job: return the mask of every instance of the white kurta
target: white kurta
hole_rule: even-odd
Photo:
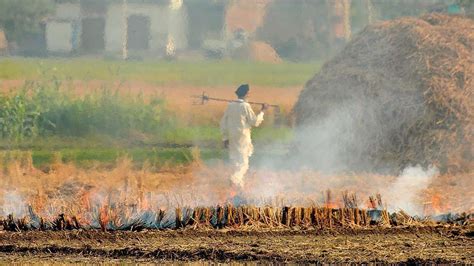
[[[237,185],[243,187],[244,183],[244,177],[249,168],[249,158],[253,152],[253,146],[251,140],[251,128],[259,126],[263,120],[264,113],[262,111],[256,116],[250,105],[242,100],[229,103],[220,124],[221,131],[224,141],[229,140],[229,155],[231,163],[234,169],[231,178],[232,182]]]

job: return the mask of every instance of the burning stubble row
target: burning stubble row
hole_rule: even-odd
[[[274,228],[324,229],[337,228],[352,228],[370,226],[388,226],[396,224],[386,210],[350,208],[304,207],[269,207],[241,206],[225,205],[227,206],[186,208],[177,208],[173,211],[167,212],[162,210],[156,211],[146,211],[132,217],[119,217],[122,215],[105,215],[97,213],[92,221],[84,222],[75,216],[61,214],[56,218],[50,221],[40,217],[27,216],[22,218],[16,218],[10,215],[2,221],[3,230],[12,231],[43,230],[99,229],[103,231],[126,230],[139,231],[145,229],[214,229],[227,228],[231,229]]]
[[[175,224],[176,228],[193,227],[197,228],[202,227],[222,228],[227,227],[266,227],[270,228],[275,227],[324,228],[341,227],[366,226],[373,225],[390,225],[390,219],[387,211],[383,210],[372,210],[341,208],[335,209],[323,207],[285,207],[281,208],[273,207],[260,207],[244,206],[236,207],[229,205],[224,207],[208,208],[198,208],[191,210],[176,209],[176,220]]]

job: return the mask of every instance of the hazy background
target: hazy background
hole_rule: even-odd
[[[37,56],[41,57],[60,56],[68,57],[91,56],[104,58],[155,59],[199,60],[225,58],[273,62],[286,61],[318,61],[327,59],[339,49],[355,34],[372,22],[404,16],[415,16],[429,12],[440,12],[472,15],[473,3],[468,0],[264,0],[246,1],[216,0],[0,0],[0,53],[8,56]]]
[[[464,0],[160,0],[0,0],[0,115],[0,172],[6,209],[25,200],[17,195],[32,195],[40,198],[70,182],[78,187],[93,183],[96,189],[125,187],[123,195],[129,196],[128,186],[133,183],[142,198],[144,191],[185,194],[193,189],[211,205],[230,196],[223,160],[227,153],[221,146],[221,139],[218,124],[226,104],[193,105],[192,96],[206,92],[213,97],[234,98],[233,92],[240,83],[248,83],[252,86],[251,100],[280,105],[282,111],[279,115],[269,110],[262,126],[252,132],[256,150],[249,175],[250,196],[274,197],[280,195],[299,197],[331,189],[350,189],[363,195],[376,193],[394,183],[394,189],[383,194],[393,202],[416,213],[420,212],[412,197],[425,189],[437,173],[436,169],[408,168],[397,176],[378,178],[369,175],[333,177],[319,174],[299,168],[298,162],[307,157],[313,165],[330,172],[348,169],[340,161],[354,155],[345,151],[346,144],[357,141],[351,132],[353,122],[351,109],[335,105],[333,114],[319,124],[294,130],[291,111],[305,83],[356,34],[369,24],[405,16],[414,16],[434,12],[473,16],[474,1]],[[290,159],[284,157],[288,146],[296,138],[303,147],[319,147],[318,152],[302,152]],[[453,192],[460,187],[467,190],[472,186],[471,178],[465,177],[466,182],[453,181]],[[203,161],[212,167],[203,170],[193,164]],[[456,203],[451,204],[462,210],[471,208],[471,201],[466,206]],[[445,189],[445,183],[439,182],[432,193]],[[457,194],[472,199],[467,193],[445,193],[447,198]],[[70,170],[70,164],[81,170]],[[281,156],[288,164],[281,164]]]

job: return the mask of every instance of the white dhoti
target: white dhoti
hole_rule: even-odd
[[[251,142],[250,130],[246,130],[243,134],[235,136],[229,136],[229,158],[232,165],[232,169],[233,173],[231,176],[231,181],[235,184],[243,187],[244,183],[244,177],[249,168],[249,159],[253,152],[253,146]]]
[[[230,103],[221,121],[221,132],[223,136],[223,140],[229,140],[229,156],[232,167],[231,181],[236,185],[242,187],[244,186],[244,177],[249,168],[249,159],[253,152],[253,146],[251,140],[251,128],[254,127],[259,126],[263,120],[264,113],[262,111],[256,116],[250,105],[242,100]]]

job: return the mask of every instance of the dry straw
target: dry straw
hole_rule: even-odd
[[[318,124],[333,111],[342,108],[349,108],[351,117],[357,122],[354,131],[360,139],[361,146],[352,146],[347,149],[354,156],[348,156],[347,163],[355,168],[368,162],[374,169],[389,163],[400,169],[410,164],[436,165],[444,172],[456,173],[473,170],[474,110],[474,21],[467,18],[437,14],[430,14],[417,18],[404,18],[370,25],[353,39],[338,56],[325,64],[320,72],[308,81],[295,107],[296,121],[298,125]]]

